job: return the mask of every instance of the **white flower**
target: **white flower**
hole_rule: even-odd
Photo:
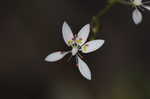
[[[87,40],[90,32],[90,25],[88,24],[83,27],[79,32],[77,35],[73,35],[72,31],[68,24],[65,21],[63,24],[62,31],[63,37],[65,42],[68,46],[72,48],[72,50],[64,52],[65,51],[59,51],[49,54],[45,59],[46,61],[51,62],[55,62],[63,58],[66,54],[71,53],[73,57],[74,56],[75,56],[77,60],[77,66],[80,72],[86,79],[91,80],[91,72],[87,65],[79,56],[79,52],[85,53],[89,53],[94,51],[101,47],[104,43],[104,40],[99,39],[97,40],[93,40],[86,43]]]
[[[145,2],[142,2],[142,0],[130,0],[132,5],[135,7],[135,8],[132,14],[132,17],[135,24],[140,24],[142,21],[143,17],[141,12],[140,11],[140,10],[144,10],[142,9],[144,8],[148,10],[150,10],[150,6],[144,5],[150,2],[149,1]]]

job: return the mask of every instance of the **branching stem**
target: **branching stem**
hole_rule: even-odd
[[[124,0],[108,0],[107,3],[106,7],[104,8],[100,11],[98,13],[95,17],[94,15],[91,22],[92,28],[92,33],[93,33],[91,37],[91,39],[95,39],[96,35],[96,33],[101,32],[102,29],[101,18],[107,14],[114,5],[119,4],[127,5],[131,5],[131,3]]]

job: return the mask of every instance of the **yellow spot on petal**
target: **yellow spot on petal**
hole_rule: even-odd
[[[77,40],[76,42],[80,44],[82,43],[82,40]]]
[[[78,39],[77,38],[76,43],[81,44],[82,44],[83,41],[81,37],[80,39]]]
[[[68,45],[72,45],[73,44],[73,40],[69,40],[68,43]]]
[[[84,45],[83,47],[83,51],[86,52],[88,49],[88,45]]]

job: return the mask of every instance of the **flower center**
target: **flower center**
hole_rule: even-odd
[[[77,48],[79,47],[75,46],[73,47],[71,53],[72,51],[72,56],[76,55],[77,54],[79,49]]]
[[[134,0],[133,3],[133,5],[138,6],[142,5],[142,2],[139,0]]]

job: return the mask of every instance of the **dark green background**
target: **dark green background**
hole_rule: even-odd
[[[67,62],[69,55],[62,60],[56,63],[48,63],[44,61],[45,57],[52,52],[59,50],[66,50],[67,47],[63,41],[61,30],[63,21],[67,20],[75,34],[80,28],[91,21],[92,16],[97,14],[106,4],[106,0],[1,0],[0,3],[0,92],[0,99],[149,99],[150,97],[150,42],[150,20],[149,22],[150,12],[145,10],[143,13],[144,17],[142,24],[136,26],[131,19],[132,7],[121,5],[114,6],[110,11],[101,21],[103,25],[102,32],[98,33],[96,37],[106,40],[106,41],[103,47],[97,51],[84,56],[84,60],[89,66],[92,72],[92,80],[90,81],[83,78],[74,64],[73,61]]]

